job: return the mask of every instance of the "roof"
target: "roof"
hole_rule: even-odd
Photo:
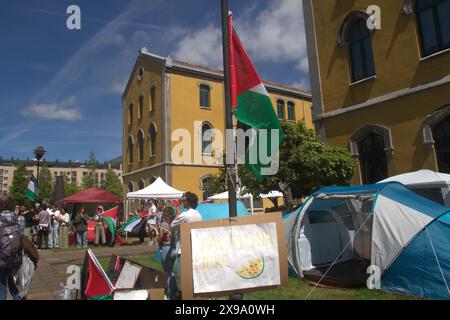
[[[147,199],[151,198],[170,199],[177,199],[182,198],[183,192],[176,189],[168,185],[159,177],[153,182],[153,183],[143,189],[133,192],[126,193],[127,198]]]
[[[164,63],[168,70],[177,70],[191,72],[195,74],[206,76],[214,77],[219,80],[223,80],[223,69],[215,68],[203,65],[190,63],[185,61],[175,60],[170,57],[164,57],[151,53],[145,48],[141,48],[132,71],[128,80],[126,87],[122,96],[124,98],[125,94],[128,90],[130,83],[135,71],[139,58],[144,57],[159,61],[160,63]],[[278,91],[291,94],[304,96],[305,97],[311,99],[311,92],[305,89],[293,86],[266,80],[263,81],[269,91]]]
[[[63,199],[63,204],[70,203],[116,203],[121,202],[121,199],[115,195],[103,189],[99,188],[92,188],[88,189],[82,190],[74,194]]]

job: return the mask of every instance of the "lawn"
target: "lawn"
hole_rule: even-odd
[[[395,295],[383,292],[370,290],[365,288],[359,289],[328,288],[318,287],[314,288],[314,286],[302,280],[295,277],[289,277],[287,286],[280,288],[250,293],[245,294],[244,299],[247,300],[303,300],[310,294],[308,299],[313,300],[399,300],[412,299],[409,297]],[[128,256],[128,259],[149,267],[162,271],[160,262],[156,260],[154,255],[137,255],[133,256]],[[109,258],[100,258],[99,260],[105,271],[108,265]],[[309,293],[313,290],[311,294]]]

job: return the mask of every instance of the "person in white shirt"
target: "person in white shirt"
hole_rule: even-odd
[[[60,211],[59,211],[54,203],[52,203],[49,209],[47,209],[51,219],[51,224],[48,242],[48,247],[51,248],[59,248],[59,223],[57,218],[59,217],[60,213]]]
[[[181,256],[180,231],[180,225],[184,223],[189,223],[203,220],[200,214],[196,209],[198,202],[198,198],[196,194],[189,192],[183,194],[181,199],[183,207],[188,210],[181,212],[178,207],[177,211],[177,215],[170,225],[172,229],[173,234],[175,234],[175,240],[170,252],[171,260],[172,258],[171,265],[174,265],[175,261],[180,254]],[[169,292],[171,292],[173,296],[168,298],[172,299],[176,298],[178,290],[177,282],[176,277],[174,273],[172,273],[169,278],[169,286],[170,288]],[[177,265],[177,274],[181,280],[180,262]]]
[[[194,222],[203,220],[200,214],[196,209],[198,202],[198,198],[196,194],[190,192],[186,192],[183,196],[181,200],[183,205],[187,210],[183,212],[178,211],[178,213],[174,220],[172,221],[171,226],[173,230],[178,232],[182,223],[187,223]]]
[[[59,216],[55,219],[57,219],[59,223],[59,243],[61,248],[68,248],[68,237],[69,229],[70,215],[66,212],[65,212],[64,208],[61,208]]]

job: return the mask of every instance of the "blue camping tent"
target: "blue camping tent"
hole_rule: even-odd
[[[379,288],[386,291],[414,296],[444,299],[450,299],[450,209],[416,194],[397,182],[348,187],[327,187],[316,192],[296,211],[285,217],[284,223],[290,266],[299,276],[315,281],[341,286],[365,286],[368,279],[367,267],[377,268],[380,274]]]
[[[225,219],[229,217],[229,207],[228,202],[224,203],[199,203],[196,209],[201,215],[203,220]],[[249,215],[248,211],[243,202],[239,200],[237,203],[237,216],[245,216]]]

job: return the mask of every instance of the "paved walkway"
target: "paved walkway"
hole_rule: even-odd
[[[59,291],[61,287],[60,283],[64,283],[69,275],[65,273],[67,266],[84,259],[85,255],[85,250],[71,250],[65,251],[61,250],[55,251],[51,250],[39,252],[40,256],[38,267],[34,275],[28,295],[28,300],[57,300]],[[121,245],[123,246],[107,247],[91,248],[97,258],[105,257],[109,257],[113,254],[123,256],[147,254],[153,253],[156,249],[147,245]]]

